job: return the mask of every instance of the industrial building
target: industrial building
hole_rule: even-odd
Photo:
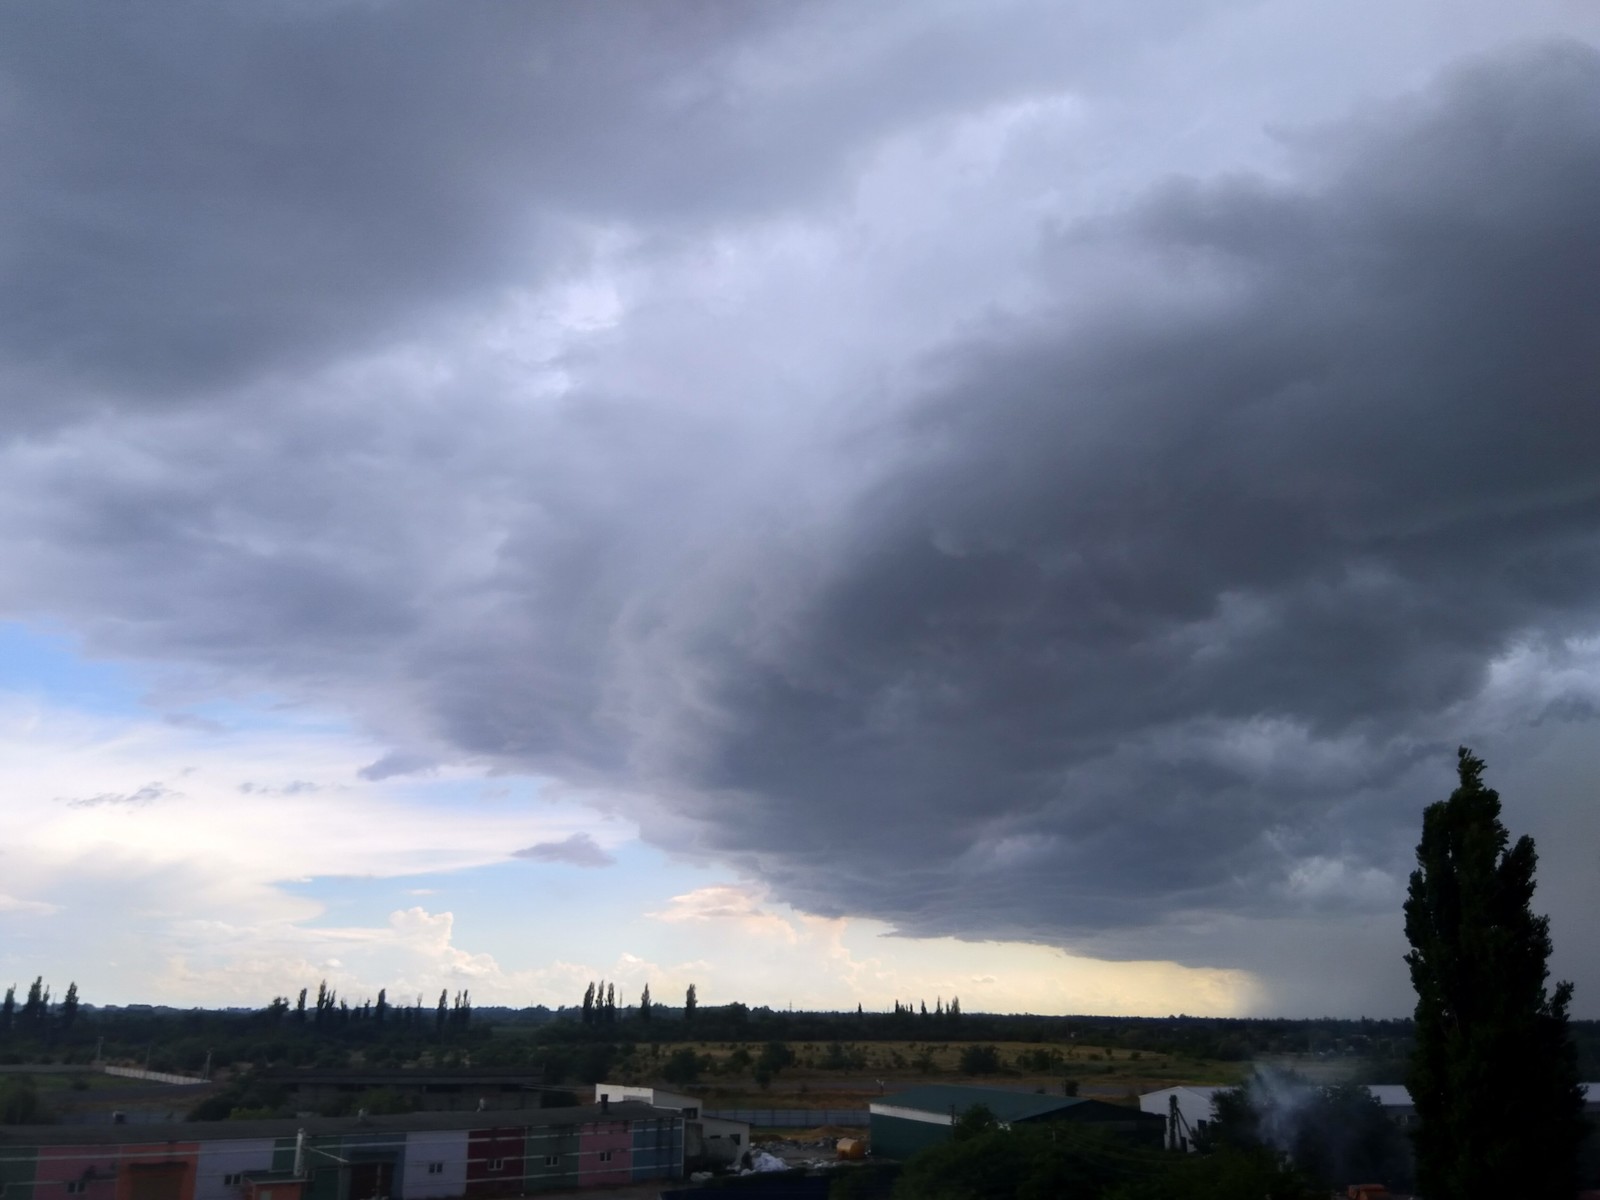
[[[146,1126],[133,1125],[0,1127],[0,1180],[6,1200],[438,1200],[516,1196],[543,1191],[681,1178],[683,1167],[683,1119],[679,1112],[639,1103],[605,1101],[589,1105],[504,1112],[420,1113],[364,1118],[203,1122]]]
[[[1004,1128],[1025,1124],[1058,1122],[1104,1130],[1159,1145],[1165,1128],[1163,1119],[1130,1107],[1084,1098],[1046,1095],[1002,1089],[952,1085],[927,1085],[890,1095],[870,1103],[870,1141],[873,1157],[902,1159],[928,1147],[949,1140],[955,1122],[974,1105],[984,1105]]]
[[[600,1083],[595,1085],[595,1100],[616,1102],[630,1100],[680,1112],[684,1118],[685,1162],[693,1166],[728,1165],[735,1164],[750,1147],[750,1125],[746,1122],[706,1116],[702,1113],[700,1100],[693,1096],[652,1087]]]

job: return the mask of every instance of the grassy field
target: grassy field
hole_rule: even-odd
[[[27,1076],[41,1095],[127,1090],[131,1085],[144,1086],[130,1080],[106,1075],[97,1071],[42,1071],[38,1072],[15,1072],[16,1077]],[[6,1074],[0,1074],[0,1078],[6,1078]]]
[[[765,1043],[702,1042],[640,1047],[617,1063],[611,1074],[620,1082],[657,1083],[667,1058],[686,1044],[702,1057],[702,1069],[691,1089],[711,1107],[860,1108],[876,1096],[925,1083],[946,1082],[1034,1089],[1060,1094],[1065,1080],[1076,1081],[1081,1096],[1120,1101],[1144,1092],[1181,1083],[1232,1084],[1242,1080],[1248,1065],[1092,1046],[1011,1042],[994,1043],[1001,1069],[966,1075],[960,1060],[969,1043],[905,1042],[789,1042],[795,1061],[762,1088],[755,1078],[753,1066]]]

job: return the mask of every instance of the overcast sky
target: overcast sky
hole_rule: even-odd
[[[693,980],[703,1000],[836,1007],[957,994],[969,1010],[1403,1015],[1411,1008],[1399,911],[1424,805],[1449,793],[1458,743],[1484,754],[1513,831],[1536,836],[1559,973],[1578,982],[1577,1013],[1600,1015],[1600,220],[1600,9],[1586,0],[1264,0],[521,4],[342,0],[90,5],[23,0],[0,7],[0,979],[76,979],[87,1002],[258,1003],[326,977],[348,996],[470,987],[481,1003],[575,1003],[591,977],[672,1000]]]

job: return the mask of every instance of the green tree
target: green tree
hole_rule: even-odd
[[[981,1103],[976,1103],[967,1108],[956,1120],[952,1128],[952,1138],[957,1141],[963,1141],[1000,1129],[1000,1123],[988,1106]]]
[[[640,1018],[647,1021],[651,1018],[652,1000],[648,983],[646,983],[641,994],[640,1005]]]
[[[35,1030],[41,1025],[48,1010],[48,990],[43,988],[42,977],[37,977],[30,988],[21,1013],[21,1024],[30,1031]]]
[[[1575,1192],[1577,1152],[1585,1132],[1575,1050],[1567,1026],[1572,984],[1547,988],[1550,941],[1547,917],[1533,915],[1531,907],[1537,858],[1531,838],[1524,836],[1509,848],[1498,793],[1481,782],[1485,763],[1464,747],[1458,751],[1459,784],[1447,800],[1428,805],[1404,911],[1412,982],[1417,994],[1415,1044],[1406,1079],[1418,1117],[1414,1133],[1418,1190],[1432,1200],[1476,1200],[1480,1197],[1568,1198]]]
[[[1212,1119],[1194,1137],[1196,1148],[1207,1153],[1225,1149],[1267,1152],[1288,1157],[1303,1176],[1325,1191],[1343,1189],[1352,1183],[1375,1182],[1406,1190],[1411,1182],[1411,1164],[1404,1134],[1369,1090],[1360,1084],[1346,1083],[1319,1086],[1292,1072],[1267,1070],[1251,1077],[1244,1085],[1214,1094]]]
[[[963,1048],[960,1057],[960,1069],[963,1074],[971,1076],[978,1075],[992,1075],[998,1073],[1001,1068],[1000,1054],[994,1045],[973,1045]]]
[[[680,1085],[691,1084],[698,1081],[702,1064],[700,1058],[691,1047],[686,1046],[676,1049],[661,1068],[661,1076],[669,1083]]]
[[[25,1125],[49,1123],[53,1118],[40,1100],[33,1077],[26,1075],[18,1075],[0,1080],[0,1124],[16,1124]]]
[[[76,1021],[79,1009],[79,1002],[76,982],[71,982],[62,1002],[59,1014],[60,1025],[63,1031],[70,1030]]]
[[[794,1062],[794,1053],[785,1042],[774,1040],[765,1044],[757,1060],[757,1075],[758,1083],[763,1077],[769,1082],[779,1074],[781,1070]]]
[[[695,1015],[697,1004],[697,991],[695,983],[689,983],[685,998],[685,1021],[692,1021]]]

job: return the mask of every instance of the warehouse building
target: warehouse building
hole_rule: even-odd
[[[682,1115],[636,1102],[592,1105],[479,1113],[418,1113],[366,1118],[198,1122],[160,1125],[18,1126],[0,1128],[0,1180],[6,1200],[436,1200],[519,1196],[548,1191],[681,1178],[684,1148]]]
[[[870,1140],[873,1157],[903,1159],[923,1149],[948,1141],[956,1121],[975,1105],[985,1105],[1003,1127],[1051,1122],[1101,1129],[1159,1146],[1166,1125],[1163,1119],[1130,1107],[1084,1098],[1047,1095],[1001,1089],[951,1085],[927,1085],[887,1096],[870,1103]]]

